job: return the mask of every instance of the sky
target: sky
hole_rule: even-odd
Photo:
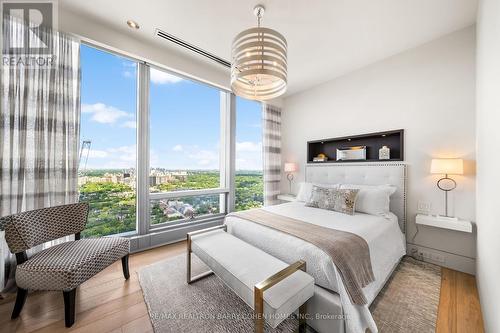
[[[201,170],[219,169],[220,119],[219,90],[210,86],[181,78],[152,68],[150,87],[150,166],[155,168]],[[137,67],[136,62],[81,44],[81,67],[82,73],[81,96],[82,109],[81,124],[81,139],[92,141],[87,164],[87,169],[117,168],[122,169],[136,167],[136,82]],[[236,122],[236,170],[262,170],[262,153],[261,108],[258,102],[246,100],[238,97],[236,105],[237,109]]]

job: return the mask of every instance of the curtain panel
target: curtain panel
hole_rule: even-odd
[[[263,143],[264,197],[264,205],[266,206],[280,203],[277,197],[280,192],[281,170],[281,109],[275,106],[268,104],[263,104],[262,113]]]
[[[53,61],[50,66],[42,66],[35,64],[15,61],[1,67],[0,80],[1,91],[0,114],[0,217],[24,211],[76,202],[78,198],[78,180],[80,113],[80,66],[79,61],[80,43],[74,37],[46,28],[40,28],[38,33],[50,48]],[[3,19],[3,39],[11,43],[26,36],[26,23],[5,15]],[[0,224],[0,292],[6,284],[5,276],[12,275],[11,263],[14,257],[9,252],[3,236],[3,226]],[[7,55],[16,59],[26,59],[39,56],[38,52],[23,48]],[[22,45],[23,40],[17,42]]]

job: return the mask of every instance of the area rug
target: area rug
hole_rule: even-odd
[[[206,333],[221,332],[242,333],[253,332],[252,309],[230,290],[216,276],[211,276],[189,285],[186,282],[186,255],[181,255],[143,268],[139,273],[139,279],[148,309],[152,325],[156,333],[173,332],[187,332]],[[414,260],[410,258],[405,258],[372,305],[371,309],[380,332],[434,332],[440,288],[440,272],[439,267]],[[294,318],[288,318],[275,329],[266,325],[266,332],[285,333],[297,331],[298,321]],[[193,276],[209,269],[193,255]]]
[[[389,333],[398,332],[435,333],[437,314],[440,296],[441,276],[441,267],[428,263],[421,262],[410,257],[404,257],[394,273],[379,294],[370,307],[371,312],[377,325],[379,332]]]

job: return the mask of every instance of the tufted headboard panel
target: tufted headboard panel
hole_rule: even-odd
[[[402,163],[350,163],[348,164],[345,163],[341,164],[307,164],[306,169],[306,182],[335,184],[342,183],[347,184],[370,185],[391,185],[396,186],[397,190],[391,197],[390,210],[397,216],[400,227],[403,233],[405,233],[406,227],[406,165]]]

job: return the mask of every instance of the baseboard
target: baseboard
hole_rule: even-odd
[[[407,254],[415,258],[416,259],[435,264],[444,267],[473,275],[475,275],[475,259],[431,248],[411,243],[407,243]]]

